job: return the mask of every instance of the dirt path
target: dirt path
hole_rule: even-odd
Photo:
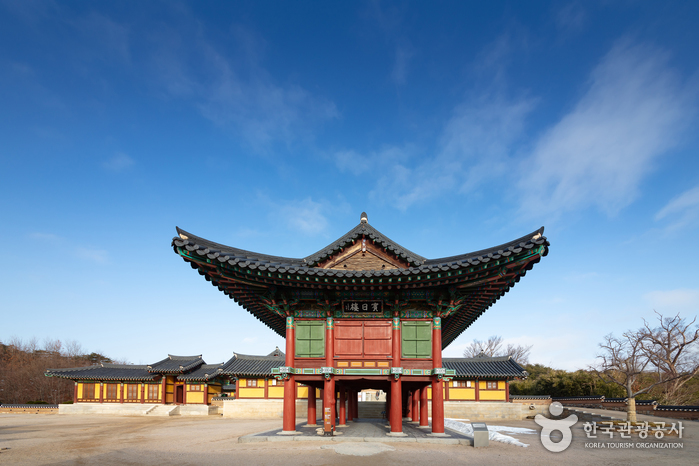
[[[180,464],[315,465],[346,465],[373,464],[390,465],[461,464],[465,462],[488,465],[518,464],[571,465],[596,463],[601,464],[696,465],[699,454],[699,423],[687,421],[683,439],[674,441],[683,443],[684,448],[667,450],[609,449],[585,449],[586,437],[580,426],[573,429],[574,441],[570,448],[559,454],[550,453],[543,448],[537,435],[513,435],[530,446],[525,448],[491,442],[489,448],[477,449],[460,445],[439,445],[407,443],[384,443],[391,448],[376,448],[377,453],[370,456],[351,456],[351,449],[340,450],[350,454],[340,454],[322,442],[271,442],[244,444],[236,442],[239,436],[278,428],[280,421],[233,420],[216,417],[194,418],[181,417],[165,418],[5,414],[0,416],[0,448],[10,448],[0,452],[0,464],[38,465],[53,464],[99,464],[103,465]],[[532,421],[504,421],[497,424],[533,428],[537,427]]]

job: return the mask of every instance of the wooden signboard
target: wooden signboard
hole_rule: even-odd
[[[346,317],[379,317],[383,316],[383,300],[347,300],[342,302],[342,314]]]

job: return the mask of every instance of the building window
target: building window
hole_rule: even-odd
[[[486,389],[491,390],[495,390],[498,388],[497,385],[497,381],[487,381],[486,384]]]
[[[95,399],[95,384],[89,383],[91,384],[83,384],[83,399]]]
[[[458,381],[454,380],[452,386],[456,388],[471,388],[472,386],[472,382],[470,381]]]
[[[296,357],[323,357],[325,354],[325,321],[296,321]]]
[[[421,321],[404,321],[402,324],[401,340],[402,357],[407,358],[430,358],[432,353],[431,349],[432,323]]]
[[[116,399],[117,397],[117,384],[107,384],[106,397],[108,399]]]
[[[139,398],[138,393],[139,384],[128,384],[127,387],[127,399],[130,400],[136,400]]]
[[[148,388],[147,396],[149,400],[156,400],[159,398],[158,393],[159,385],[155,384],[150,384],[149,383]]]
[[[257,387],[257,379],[246,379],[246,386],[249,387]]]

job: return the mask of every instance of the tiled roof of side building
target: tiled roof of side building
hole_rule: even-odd
[[[223,374],[222,373],[224,363],[217,364],[204,364],[200,366],[195,370],[189,373],[180,375],[177,378],[177,380],[188,381],[208,381],[213,379]]]
[[[205,363],[201,355],[191,356],[182,356],[168,355],[168,357],[162,360],[147,366],[149,371],[155,373],[182,373],[193,369]]]
[[[490,377],[495,378],[499,377],[514,378],[522,378],[527,376],[528,374],[515,360],[508,356],[504,357],[487,357],[465,358],[443,358],[443,365],[445,368],[455,370],[457,377],[479,377],[486,378]]]
[[[223,374],[235,376],[270,376],[272,368],[283,366],[285,362],[284,356],[279,357],[269,356],[259,356],[238,354],[234,354],[232,358],[223,365]]]
[[[129,365],[109,364],[105,364],[74,368],[54,369],[48,369],[44,372],[46,376],[64,378],[74,380],[120,380],[149,381],[157,378],[158,374],[152,373],[147,370],[147,366],[143,365]]]

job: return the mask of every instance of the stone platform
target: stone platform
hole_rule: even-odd
[[[411,422],[404,420],[402,426],[404,436],[389,436],[390,428],[385,420],[367,419],[359,419],[348,422],[346,427],[337,427],[334,436],[317,435],[317,429],[323,427],[319,419],[318,426],[314,427],[307,426],[306,423],[297,423],[296,428],[297,435],[280,435],[282,428],[239,437],[238,443],[299,441],[352,442],[410,442],[417,443],[473,445],[473,437],[445,428],[446,437],[431,436],[431,429],[421,429]]]

